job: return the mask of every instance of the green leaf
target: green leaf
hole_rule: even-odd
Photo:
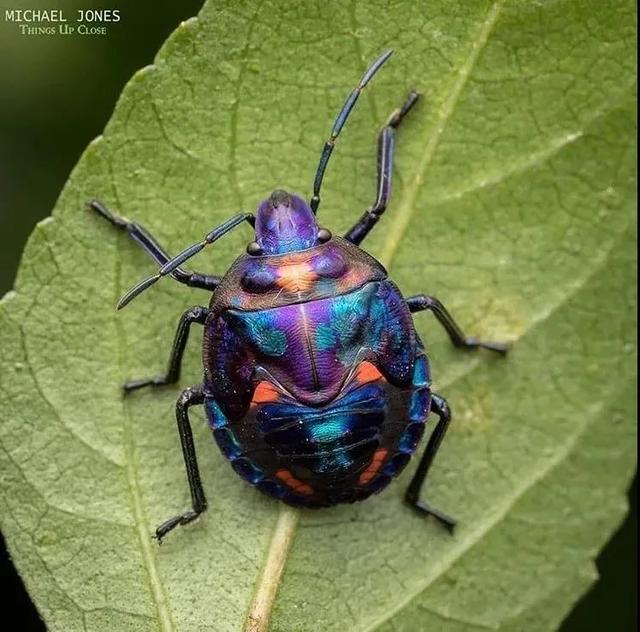
[[[48,627],[55,630],[263,630],[270,614],[272,631],[553,630],[595,577],[594,557],[625,513],[624,490],[634,467],[635,297],[634,143],[635,5],[628,0],[595,2],[381,2],[340,3],[236,2],[218,0],[176,30],[156,59],[129,82],[103,135],[89,146],[68,181],[51,218],[37,227],[27,247],[14,291],[0,303],[0,378],[2,525],[13,558]],[[321,222],[339,234],[373,201],[375,167],[374,132],[414,85],[425,95],[399,132],[393,201],[365,248],[383,261],[406,295],[425,291],[440,298],[471,334],[515,342],[508,359],[454,351],[430,315],[416,315],[417,327],[428,346],[437,391],[447,397],[456,415],[429,482],[430,501],[460,519],[454,537],[401,503],[410,471],[379,496],[360,504],[300,514],[277,504],[241,482],[214,446],[202,414],[195,414],[196,443],[210,509],[197,523],[172,533],[160,549],[150,538],[155,524],[188,506],[189,496],[172,412],[179,388],[121,396],[122,380],[156,374],[164,367],[177,317],[186,307],[207,301],[206,295],[164,280],[120,314],[113,308],[123,292],[155,267],[129,240],[83,209],[85,200],[98,196],[119,213],[143,223],[175,253],[239,210],[250,210],[276,186],[308,194],[322,144],[343,99],[371,59],[389,45],[397,52],[371,85],[344,131],[325,180]],[[246,227],[203,253],[194,267],[221,274],[251,238]],[[199,333],[192,338],[181,386],[200,381]]]

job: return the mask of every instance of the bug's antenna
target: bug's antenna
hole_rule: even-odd
[[[371,65],[364,74],[358,85],[352,91],[346,100],[334,123],[329,139],[326,142],[319,162],[314,181],[313,196],[310,202],[311,209],[315,215],[320,203],[320,198],[319,194],[326,167],[338,137],[361,92],[373,77],[392,54],[394,50],[390,49],[381,54]]]
[[[122,309],[135,298],[164,276],[169,275],[187,260],[199,252],[206,246],[214,242],[225,234],[244,221],[248,222],[253,226],[255,223],[255,218],[253,214],[249,213],[242,213],[234,216],[215,229],[208,233],[203,240],[192,245],[187,248],[163,265],[156,274],[145,279],[139,283],[125,294],[120,300],[117,306],[118,310]]]

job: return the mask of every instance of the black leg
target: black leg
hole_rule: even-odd
[[[434,459],[448,428],[451,417],[451,411],[445,399],[432,393],[431,411],[438,415],[439,420],[429,439],[428,443],[413,477],[405,494],[405,501],[422,514],[432,515],[440,521],[451,533],[456,525],[455,520],[426,503],[420,499],[422,488]]]
[[[166,264],[171,258],[167,253],[147,231],[144,227],[134,222],[129,221],[114,215],[99,200],[93,200],[87,203],[87,208],[97,213],[118,229],[125,231],[138,244],[160,265]],[[172,273],[172,277],[178,281],[188,286],[213,291],[220,282],[220,277],[193,272],[178,268]]]
[[[166,534],[178,525],[185,525],[196,519],[200,514],[206,510],[207,504],[199,473],[192,432],[188,415],[189,407],[202,404],[204,400],[204,392],[202,386],[195,386],[183,391],[176,403],[176,413],[178,428],[191,496],[192,508],[179,515],[170,518],[156,528],[155,537],[159,543]]]
[[[475,348],[483,348],[505,355],[510,347],[509,343],[501,343],[486,341],[481,341],[471,337],[466,336],[446,309],[439,300],[433,297],[422,294],[407,298],[406,301],[412,313],[428,310],[432,311],[438,320],[446,330],[453,344],[457,347],[470,349]]]
[[[374,205],[368,209],[358,221],[343,237],[356,245],[361,243],[385,211],[390,197],[395,137],[395,131],[405,116],[415,104],[420,95],[413,89],[401,108],[393,112],[386,124],[379,133],[377,149],[377,196]]]
[[[190,327],[192,323],[204,324],[209,312],[208,308],[200,306],[196,306],[184,312],[179,322],[172,349],[166,374],[146,379],[132,380],[125,383],[124,388],[125,394],[146,386],[159,386],[176,383],[179,380],[182,360],[189,334]]]

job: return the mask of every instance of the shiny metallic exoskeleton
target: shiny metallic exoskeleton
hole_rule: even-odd
[[[386,209],[389,198],[396,129],[416,103],[420,95],[412,90],[402,106],[392,114],[378,135],[377,197],[374,203],[342,238],[316,223],[323,175],[338,137],[362,90],[392,53],[387,50],[370,66],[341,109],[320,158],[310,202],[279,189],[258,205],[257,212],[236,215],[172,259],[141,225],[115,216],[99,201],[89,202],[89,208],[132,237],[161,267],[157,273],[138,284],[119,301],[120,309],[164,276],[212,293],[209,305],[190,308],[181,317],[166,374],[125,384],[125,392],[177,382],[191,324],[203,324],[203,382],[183,391],[177,402],[177,421],[193,506],[162,523],[156,530],[158,541],[175,527],[195,520],[207,507],[187,411],[193,405],[203,405],[218,447],[241,477],[267,494],[294,506],[319,507],[361,500],[383,489],[407,464],[423,436],[428,415],[433,411],[439,418],[405,494],[406,502],[423,514],[432,514],[451,530],[456,521],[421,500],[421,489],[452,417],[446,401],[431,390],[430,370],[425,348],[414,327],[412,313],[431,310],[456,346],[471,349],[481,347],[504,354],[508,345],[467,338],[438,299],[423,294],[404,298],[381,264],[359,247]],[[183,270],[182,263],[245,221],[255,229],[255,237],[222,278]]]

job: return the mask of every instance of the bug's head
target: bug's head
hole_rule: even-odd
[[[258,206],[255,223],[256,241],[249,244],[248,253],[253,254],[279,254],[306,249],[328,240],[331,236],[329,231],[319,228],[315,216],[306,202],[300,197],[281,190],[276,190]]]

